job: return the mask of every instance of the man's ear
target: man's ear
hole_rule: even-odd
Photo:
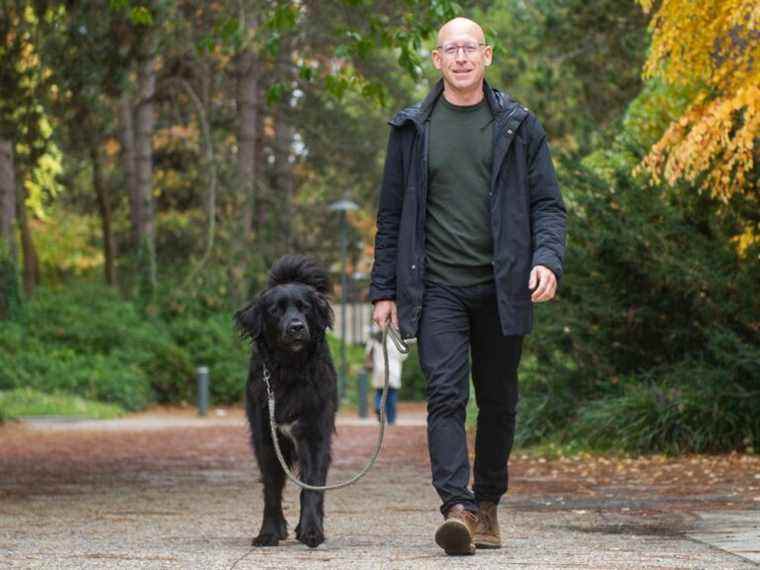
[[[261,310],[257,302],[253,302],[247,306],[237,311],[234,315],[235,325],[239,332],[242,338],[247,338],[254,341],[261,335],[262,329],[262,325]]]
[[[316,292],[313,295],[315,311],[319,327],[322,330],[333,327],[334,315],[332,308],[324,295],[320,293]]]
[[[431,53],[431,57],[433,65],[436,70],[441,70],[442,66],[442,57],[439,50],[436,47]]]

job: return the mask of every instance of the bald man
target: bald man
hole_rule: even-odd
[[[459,17],[441,27],[431,61],[442,77],[423,101],[396,114],[392,119],[378,209],[375,257],[369,296],[374,304],[373,320],[382,328],[392,323],[406,339],[417,337],[421,365],[427,381],[428,439],[433,484],[439,495],[444,521],[435,532],[435,542],[451,555],[473,554],[476,548],[500,548],[501,542],[496,507],[508,488],[508,460],[513,442],[518,394],[518,371],[523,338],[533,327],[533,304],[553,299],[563,270],[566,215],[543,128],[528,109],[484,81],[494,53],[478,23]],[[465,425],[471,373],[478,408],[473,487],[469,488],[470,472]]]

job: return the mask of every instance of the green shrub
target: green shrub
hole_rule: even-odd
[[[194,376],[196,367],[203,365],[209,367],[210,381],[210,392],[213,403],[230,403],[242,401],[247,374],[250,350],[247,343],[239,339],[233,325],[231,313],[220,313],[206,317],[188,316],[177,318],[169,324],[169,331],[175,344],[182,347],[186,354],[190,365],[190,381],[184,383],[178,391],[186,398],[195,393]]]
[[[4,351],[0,352],[0,389],[32,388],[38,391],[51,393],[64,392],[78,395],[84,398],[117,404],[128,410],[140,410],[153,401],[150,381],[137,364],[126,361],[117,353],[106,355],[96,353],[82,354],[64,346],[47,346],[37,342],[24,343],[24,349],[10,354]]]
[[[123,410],[117,406],[93,401],[65,394],[48,394],[28,388],[21,388],[13,390],[0,390],[0,422],[27,416],[43,416],[48,415],[77,416],[95,419],[109,419],[117,417],[123,414]]]
[[[212,402],[227,403],[241,401],[247,363],[244,345],[235,337],[230,314],[217,314],[203,319],[189,318],[169,322],[143,317],[132,303],[123,301],[111,288],[76,282],[63,290],[40,289],[26,306],[21,322],[0,322],[0,389],[31,387],[43,392],[67,392],[91,399],[114,402],[130,410],[140,409],[153,402],[175,402],[192,401],[195,397],[195,369],[200,363],[210,366],[212,374]]]
[[[758,394],[744,402],[738,398],[739,394],[730,387],[721,387],[722,374],[714,368],[680,366],[676,374],[688,374],[704,383],[701,387],[676,384],[669,387],[669,381],[643,382],[638,379],[628,383],[623,397],[595,400],[583,406],[575,426],[574,438],[593,448],[639,453],[644,452],[661,452],[671,454],[690,452],[700,453],[752,448],[757,450],[760,443],[760,420],[756,414],[760,401]]]
[[[608,446],[633,451],[724,451],[758,446],[756,410],[760,408],[757,385],[760,380],[760,332],[756,315],[760,314],[760,264],[753,262],[759,251],[750,251],[745,259],[738,256],[727,236],[711,223],[706,213],[698,214],[694,202],[684,205],[616,170],[607,181],[576,164],[566,165],[563,181],[572,195],[566,268],[559,293],[559,302],[536,306],[536,329],[529,339],[529,353],[537,359],[535,368],[522,376],[518,440],[531,443],[550,437],[564,441],[581,440],[598,447]]]

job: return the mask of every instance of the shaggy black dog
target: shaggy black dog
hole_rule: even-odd
[[[270,383],[275,395],[279,445],[289,467],[297,461],[301,480],[308,484],[319,486],[325,485],[331,458],[331,442],[335,427],[335,416],[338,404],[337,377],[325,337],[325,330],[333,324],[333,312],[327,301],[328,279],[326,272],[313,260],[304,256],[288,255],[278,260],[271,270],[267,288],[258,298],[235,314],[236,323],[243,336],[251,339],[253,347],[246,391],[246,406],[253,448],[264,484],[264,512],[261,530],[251,543],[255,546],[274,546],[287,537],[287,523],[282,511],[282,495],[286,476],[276,456],[271,435],[266,390],[263,378],[265,367],[270,375]],[[300,496],[300,519],[295,531],[297,539],[310,547],[316,547],[325,540],[323,526],[323,492],[302,490]]]

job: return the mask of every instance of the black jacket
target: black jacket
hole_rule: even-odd
[[[532,331],[533,310],[528,283],[531,269],[538,264],[553,270],[559,282],[562,274],[565,244],[566,210],[559,189],[544,130],[533,114],[508,96],[493,89],[485,82],[483,90],[495,120],[490,195],[491,226],[494,248],[493,264],[500,320],[503,335],[523,335]],[[425,262],[425,222],[428,185],[428,152],[429,118],[436,101],[444,89],[441,79],[424,101],[397,113],[392,119],[379,202],[374,262],[370,288],[370,300],[396,300],[401,333],[404,338],[416,337],[423,299]]]

